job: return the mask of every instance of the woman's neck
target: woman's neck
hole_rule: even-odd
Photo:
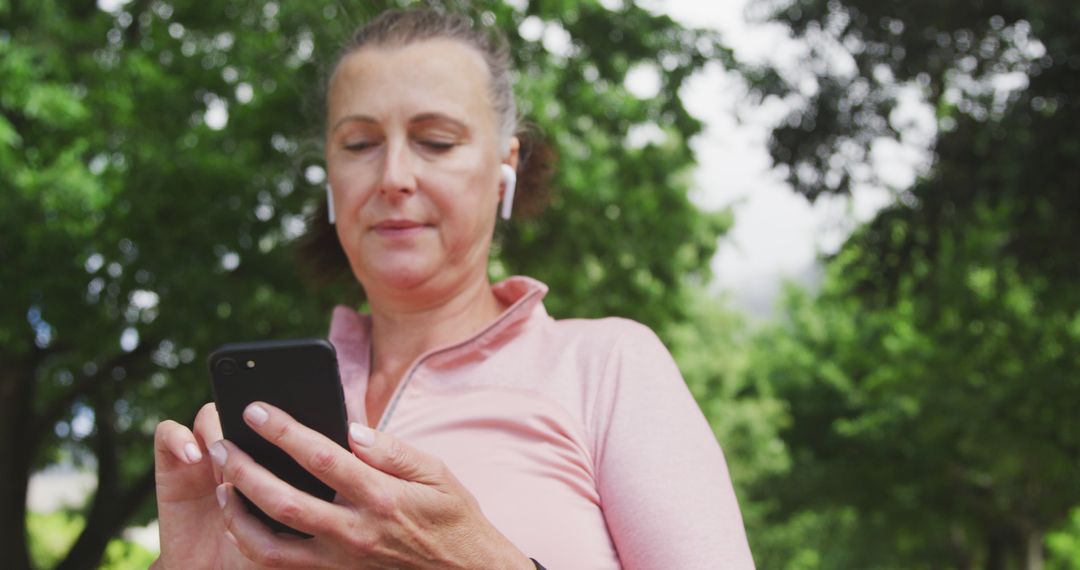
[[[378,299],[369,299],[372,318],[372,379],[390,383],[395,386],[410,365],[423,354],[436,348],[460,342],[472,336],[495,320],[504,308],[492,291],[486,276],[472,280],[445,296],[438,302],[425,303],[419,306],[396,303],[380,303]],[[388,386],[368,386],[372,388],[387,390]]]

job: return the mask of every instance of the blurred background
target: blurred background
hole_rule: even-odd
[[[151,432],[162,418],[188,422],[210,395],[204,361],[211,348],[228,341],[325,335],[331,305],[354,296],[347,283],[317,289],[300,274],[293,249],[322,195],[322,84],[337,47],[355,27],[388,6],[429,5],[457,10],[507,31],[516,61],[520,110],[559,153],[552,204],[544,214],[499,227],[491,277],[523,273],[549,283],[548,310],[559,317],[627,316],[655,328],[672,350],[727,455],[758,567],[799,569],[840,568],[1076,569],[1080,567],[1080,33],[1080,5],[1071,0],[907,0],[648,0],[378,1],[0,0],[0,553],[9,568],[145,568],[157,555]]]

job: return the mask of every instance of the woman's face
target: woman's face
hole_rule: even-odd
[[[500,163],[505,161],[516,167],[517,140],[511,141],[511,152],[504,156],[489,92],[489,72],[481,55],[462,42],[438,39],[397,47],[365,47],[344,58],[330,86],[328,101],[327,169],[334,196],[337,233],[355,275],[370,294],[380,292],[441,291],[478,276],[486,277],[487,258],[501,189]]]

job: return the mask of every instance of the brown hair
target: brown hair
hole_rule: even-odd
[[[491,103],[498,119],[500,138],[508,144],[510,137],[516,135],[521,143],[514,211],[515,217],[536,215],[544,209],[549,197],[548,185],[555,160],[555,154],[533,127],[523,125],[519,117],[511,83],[511,58],[506,37],[496,29],[477,29],[470,18],[463,15],[424,9],[420,10],[392,10],[384,12],[370,22],[358,28],[344,44],[336,57],[325,85],[327,93],[339,66],[345,58],[366,46],[401,47],[426,40],[447,39],[459,41],[477,50],[483,57],[489,71]],[[317,282],[324,283],[335,281],[349,273],[349,264],[333,226],[327,222],[327,204],[323,200],[307,223],[309,229],[300,242],[298,252],[304,264],[310,267]]]

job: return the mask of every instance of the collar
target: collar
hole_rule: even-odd
[[[410,367],[410,371],[422,364],[441,368],[466,361],[486,358],[494,347],[514,336],[519,324],[531,318],[543,319],[548,316],[541,301],[548,291],[548,287],[540,281],[525,276],[513,276],[492,286],[493,293],[507,307],[496,319],[466,340],[436,348],[421,355]],[[362,386],[365,390],[370,367],[371,348],[371,317],[339,304],[333,311],[329,334],[329,339],[337,351],[339,369],[347,392]]]

